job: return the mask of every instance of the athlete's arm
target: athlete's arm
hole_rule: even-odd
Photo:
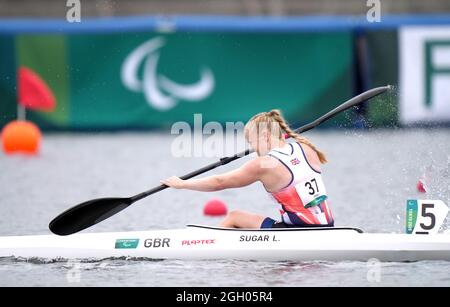
[[[257,157],[237,169],[223,174],[210,176],[199,179],[195,179],[183,180],[175,176],[169,178],[161,181],[161,183],[177,189],[185,189],[208,192],[241,187],[249,185],[259,180],[268,169],[261,167],[263,157]]]

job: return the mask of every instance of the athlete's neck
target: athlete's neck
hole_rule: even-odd
[[[270,143],[269,144],[269,151],[273,149],[278,148],[284,147],[287,143],[284,140],[280,139],[272,139]]]
[[[256,150],[258,156],[263,156],[265,155],[273,149],[278,148],[280,148],[286,145],[287,144],[284,140],[280,139],[270,139],[265,141],[267,142],[264,144],[263,145],[265,146],[258,146]]]

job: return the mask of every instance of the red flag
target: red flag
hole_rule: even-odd
[[[52,111],[55,107],[55,98],[52,92],[44,81],[40,77],[39,75],[30,69],[25,67],[20,67],[18,75],[19,76],[18,89],[18,94],[19,102],[22,106],[26,108],[39,110],[44,111]]]

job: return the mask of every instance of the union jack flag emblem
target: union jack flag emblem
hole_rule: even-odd
[[[301,162],[297,159],[299,158],[295,158],[290,161],[292,165],[297,165]]]

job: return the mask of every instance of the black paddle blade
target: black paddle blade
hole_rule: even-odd
[[[108,218],[126,208],[133,203],[130,198],[101,198],[84,202],[67,210],[59,215],[50,222],[49,227],[54,234],[61,235],[69,235],[85,229],[102,221]]]

